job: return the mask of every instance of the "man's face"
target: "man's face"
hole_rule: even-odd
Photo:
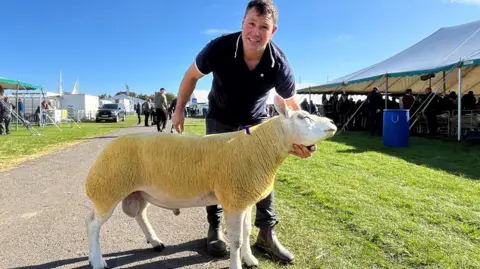
[[[244,43],[244,47],[249,51],[258,51],[264,49],[275,32],[277,28],[272,19],[271,16],[264,16],[260,15],[255,8],[251,8],[246,14],[242,22],[242,39]]]
[[[160,91],[163,95],[165,92],[165,90],[163,89]]]

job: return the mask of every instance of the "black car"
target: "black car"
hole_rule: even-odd
[[[125,121],[126,115],[126,111],[124,105],[119,103],[114,103],[112,104],[105,104],[97,111],[96,118],[96,122],[99,122],[103,120],[108,121],[115,121],[113,122]]]

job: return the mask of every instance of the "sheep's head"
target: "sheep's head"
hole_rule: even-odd
[[[288,138],[293,144],[304,145],[312,152],[315,148],[315,144],[316,144],[336,134],[337,128],[331,119],[314,115],[302,110],[291,110],[286,104],[283,98],[277,95],[275,95],[274,104],[276,109],[283,121],[286,130],[289,136]]]

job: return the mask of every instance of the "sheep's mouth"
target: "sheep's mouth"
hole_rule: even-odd
[[[306,147],[310,152],[314,152],[316,148],[316,146],[314,145],[309,145],[311,146],[306,146]]]

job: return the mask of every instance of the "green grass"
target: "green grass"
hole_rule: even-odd
[[[394,149],[385,148],[380,137],[371,137],[364,133],[349,132],[341,134],[318,145],[316,154],[310,159],[300,159],[294,156],[289,157],[277,175],[275,191],[275,205],[280,222],[276,229],[281,242],[295,254],[297,264],[288,268],[480,268],[480,168],[480,146],[475,144],[430,140],[423,138],[411,138],[410,147]],[[186,125],[186,132],[204,134],[204,125],[201,121]],[[277,264],[261,256],[261,268],[281,268]],[[256,240],[256,227],[251,240]]]
[[[11,134],[7,136],[0,136],[0,171],[10,168],[22,161],[40,156],[51,152],[61,147],[77,143],[93,136],[105,134],[118,129],[128,127],[136,124],[138,120],[136,116],[128,116],[125,122],[113,123],[78,123],[80,129],[70,123],[58,125],[62,131],[60,131],[53,125],[42,128],[33,125],[33,128],[43,135],[39,136],[32,136],[29,131],[22,126],[17,127],[19,131],[15,130],[15,125],[11,126]]]

